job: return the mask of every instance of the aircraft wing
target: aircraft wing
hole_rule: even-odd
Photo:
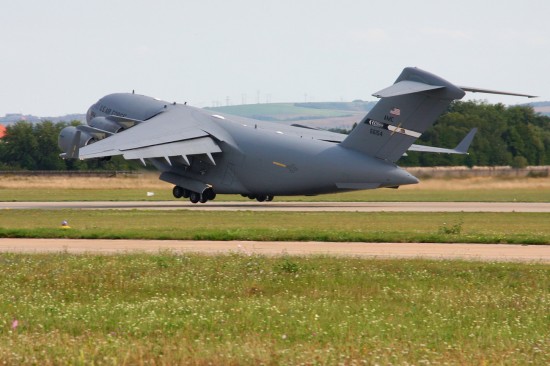
[[[291,127],[295,127],[301,129],[303,129],[302,133],[296,133],[294,134],[299,135],[304,134],[314,139],[319,140],[330,142],[339,143],[343,141],[347,136],[347,135],[339,133],[329,131],[317,128],[304,125],[296,124],[292,124]]]
[[[78,157],[82,159],[96,158],[122,155],[126,160],[136,159],[142,160],[149,158],[163,158],[171,165],[171,157],[182,158],[187,165],[189,162],[186,156],[193,155],[206,154],[210,160],[214,164],[211,154],[221,152],[221,149],[209,133],[202,129],[197,119],[193,118],[192,110],[181,110],[175,109],[161,114],[122,132],[114,134],[101,140],[83,147],[79,150]]]
[[[413,151],[433,153],[463,154],[468,154],[468,150],[477,131],[477,128],[473,128],[456,147],[451,149],[449,148],[436,147],[412,144],[407,151]],[[292,125],[295,127],[300,127],[308,130],[310,136],[318,140],[337,143],[342,141],[348,136],[346,135],[332,132],[301,125]]]
[[[468,154],[468,150],[475,135],[477,131],[477,128],[473,128],[454,149],[436,147],[412,144],[409,148],[408,151],[428,152],[435,153],[464,154]]]

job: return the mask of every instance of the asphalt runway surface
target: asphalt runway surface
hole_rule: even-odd
[[[191,241],[169,240],[107,240],[99,239],[95,240],[77,239],[0,239],[0,252],[25,253],[63,253],[80,254],[86,253],[95,254],[121,254],[138,252],[155,253],[166,251],[177,253],[198,253],[211,255],[237,253],[245,255],[325,255],[349,257],[374,258],[385,259],[391,258],[410,259],[416,258],[431,259],[454,259],[486,261],[525,262],[550,263],[550,246],[542,245],[473,244],[461,243],[454,244],[442,243],[360,243],[338,242],[268,242],[246,241]]]
[[[535,212],[550,213],[550,203],[500,202],[266,202],[262,203],[254,201],[232,202],[211,201],[204,204],[193,204],[186,200],[177,201],[116,201],[94,202],[0,202],[0,209],[132,209],[155,210],[174,210],[181,209],[215,211],[292,211],[315,212],[456,212]]]

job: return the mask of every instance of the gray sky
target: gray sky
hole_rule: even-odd
[[[170,0],[2,0],[0,15],[0,117],[7,112],[51,116],[83,112],[101,96],[114,92],[129,91],[204,107],[217,101],[224,106],[228,97],[231,104],[256,103],[259,93],[261,102],[278,102],[376,100],[371,94],[392,84],[404,66],[416,66],[432,72],[456,84],[528,93],[540,95],[539,101],[550,100],[550,1],[544,0],[380,1],[352,0],[279,0],[275,1],[231,0],[174,1]],[[511,104],[527,102],[524,98],[470,94],[471,98]]]

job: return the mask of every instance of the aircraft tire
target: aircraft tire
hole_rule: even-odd
[[[267,198],[267,196],[265,195],[258,195],[256,198],[257,201],[260,202],[264,202]]]
[[[189,195],[190,202],[195,204],[199,202],[201,198],[201,195],[199,193],[195,192],[190,192],[190,197]]]
[[[252,200],[256,199],[257,196],[253,194],[249,194],[251,195],[247,195],[248,198]]]
[[[208,199],[205,194],[202,194],[200,197],[200,198],[199,202],[201,203],[205,203],[209,200]]]
[[[216,194],[212,188],[208,188],[201,194],[207,198],[207,200],[214,200],[216,196]]]
[[[182,197],[185,198],[189,198],[190,196],[190,191],[186,189],[183,189],[183,192]]]
[[[268,195],[266,199],[267,202],[269,202],[273,201],[274,197],[273,195]]]
[[[179,199],[180,198],[183,196],[184,190],[182,187],[178,186],[174,186],[173,191],[173,193],[172,191],[174,197]]]

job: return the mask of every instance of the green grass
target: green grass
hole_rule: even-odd
[[[453,261],[339,259],[324,257],[269,257],[234,255],[220,256],[178,255],[166,252],[154,255],[136,254],[121,255],[17,254],[0,254],[0,363],[53,365],[64,364],[191,364],[195,365],[360,364],[547,365],[550,361],[550,266],[541,264],[482,263]]]
[[[313,196],[300,196],[276,197],[274,201],[292,201],[315,202],[321,201],[334,202],[374,201],[381,202],[550,202],[550,189],[533,188],[503,189],[480,189],[462,190],[434,189],[430,190],[382,189]],[[0,190],[0,201],[135,201],[153,201],[176,200],[172,195],[172,187],[168,183],[164,189],[105,189],[93,188],[47,189],[5,188]],[[238,195],[218,195],[215,201],[246,201],[249,200]],[[154,191],[155,195],[147,198],[147,191]]]
[[[310,241],[377,242],[452,242],[550,244],[550,214],[546,213],[408,213],[392,212],[370,213],[348,212],[256,212],[247,211],[227,212],[182,210],[157,211],[152,210],[0,210],[0,237],[91,238],[177,239],[210,240]],[[65,230],[59,228],[62,220],[68,220],[71,229]]]

